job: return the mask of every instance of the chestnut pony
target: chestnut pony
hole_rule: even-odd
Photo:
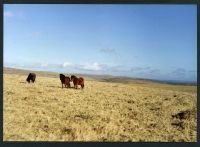
[[[76,76],[72,75],[71,77],[71,81],[73,81],[74,87],[75,88],[77,89],[79,84],[80,85],[81,85],[82,90],[84,87],[84,78],[81,77],[77,78]]]

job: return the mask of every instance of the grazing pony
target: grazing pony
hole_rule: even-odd
[[[29,84],[30,83],[30,79],[34,84],[36,78],[36,74],[34,73],[29,73],[29,74],[26,80]]]
[[[65,76],[66,75],[60,74],[60,78],[62,86],[63,89],[63,84],[64,84],[66,88],[66,85],[69,89],[70,85],[70,78]]]
[[[84,78],[81,77],[77,78],[76,76],[72,75],[71,77],[71,81],[73,81],[74,87],[75,88],[77,89],[79,84],[80,85],[81,85],[82,90],[84,87]]]

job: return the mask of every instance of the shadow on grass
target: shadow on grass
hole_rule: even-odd
[[[48,86],[46,87],[58,88],[63,88],[60,86]]]
[[[19,82],[22,83],[28,83],[26,82]]]
[[[47,86],[48,87],[57,88],[66,89],[75,89],[76,90],[83,89],[78,87],[77,89],[72,86],[73,87],[67,87],[63,86],[64,87],[62,88],[62,86]]]

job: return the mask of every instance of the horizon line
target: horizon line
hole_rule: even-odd
[[[77,74],[81,75],[96,76],[107,76],[116,77],[128,78],[140,80],[147,80],[161,82],[165,82],[173,84],[179,83],[180,84],[195,84],[196,86],[197,82],[198,81],[187,81],[181,80],[183,81],[179,80],[168,80],[156,79],[152,79],[140,77],[134,77],[122,75],[118,75],[118,77],[117,75],[107,74],[97,74],[81,73],[76,73],[70,72],[67,74]],[[40,70],[34,69],[36,70],[26,68],[16,67],[3,66],[3,68],[9,68],[19,70],[35,71],[38,72],[44,72],[59,73],[68,73],[66,72],[58,72],[50,70]]]

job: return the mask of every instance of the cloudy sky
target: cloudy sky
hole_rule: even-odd
[[[4,9],[4,67],[11,67],[36,70],[43,70],[67,73],[72,72],[94,74],[105,74],[146,78],[164,80],[196,81],[197,75],[197,10],[195,5],[85,5],[67,5],[62,4],[58,5],[46,4],[37,5],[25,4],[21,5],[17,4],[5,4]]]

